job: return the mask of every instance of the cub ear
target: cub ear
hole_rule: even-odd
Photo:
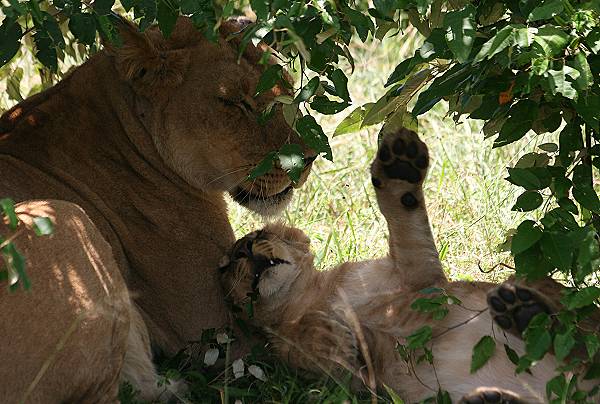
[[[122,42],[121,47],[111,44],[106,46],[108,53],[114,57],[115,67],[121,79],[131,83],[136,90],[142,93],[152,93],[153,89],[169,87],[174,87],[181,84],[189,59],[188,52],[184,49],[171,50],[157,28],[151,28],[144,32],[140,32],[137,26],[122,18],[117,25]]]

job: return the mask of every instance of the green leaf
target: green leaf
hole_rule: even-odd
[[[418,98],[413,108],[412,113],[415,117],[428,111],[444,97],[455,93],[456,89],[460,87],[465,81],[469,79],[472,68],[470,65],[462,65],[458,64],[447,70],[442,76],[436,78],[426,90],[420,93]]]
[[[445,391],[440,388],[437,393],[436,395],[436,399],[435,404],[452,404],[452,401],[450,395],[448,391]]]
[[[561,70],[547,70],[548,77],[548,81],[551,91],[553,95],[557,94],[561,94],[565,97],[571,99],[575,99],[577,96],[577,92],[573,86],[574,81],[568,80],[567,76],[576,79],[579,77],[579,73],[574,69],[570,67],[565,65]]]
[[[547,0],[532,10],[528,17],[527,21],[530,22],[546,19],[549,19],[561,13],[564,8],[563,4],[563,0]]]
[[[588,92],[587,94],[580,94],[576,102],[574,103],[576,111],[585,121],[589,125],[597,132],[600,130],[600,118],[597,111],[600,111],[600,95],[592,92]]]
[[[306,145],[318,153],[325,153],[325,158],[331,161],[333,160],[332,152],[328,140],[321,127],[312,116],[306,115],[299,119],[296,124],[296,129],[299,134]]]
[[[584,207],[592,212],[596,212],[600,211],[600,201],[596,192],[590,185],[583,183],[575,183],[573,189],[573,196],[577,202],[578,202]]]
[[[534,41],[540,45],[548,56],[556,56],[564,52],[571,39],[570,35],[552,25],[547,25],[539,28],[537,33],[534,37]]]
[[[412,350],[413,350],[425,347],[425,344],[431,340],[432,334],[432,328],[429,326],[424,326],[415,331],[414,333],[407,337],[407,347]]]
[[[567,309],[572,310],[588,306],[592,304],[600,298],[600,288],[591,286],[579,290],[573,293],[566,296],[562,301],[566,305]]]
[[[95,0],[93,4],[94,11],[100,15],[107,15],[110,13],[113,6],[115,2],[115,0]]]
[[[96,34],[96,25],[95,20],[93,15],[86,13],[75,13],[70,17],[69,22],[69,29],[78,40],[80,42],[84,44],[90,45],[95,42]]]
[[[392,404],[404,404],[404,402],[400,396],[391,388],[384,384],[384,387],[385,389],[392,401]]]
[[[273,169],[273,161],[277,156],[277,152],[270,152],[257,166],[252,169],[248,175],[248,180],[252,180],[266,174]]]
[[[511,251],[513,255],[519,254],[527,250],[537,243],[541,239],[543,234],[541,229],[536,226],[535,222],[529,220],[525,220],[519,225],[515,234],[512,238],[511,247]]]
[[[21,81],[23,77],[23,70],[21,67],[17,67],[10,75],[6,83],[6,91],[8,95],[9,99],[11,99],[19,102],[24,100],[21,94],[20,87]]]
[[[519,363],[519,357],[517,353],[509,346],[506,344],[504,344],[504,348],[507,356],[511,362],[515,365],[518,365]]]
[[[14,204],[15,206],[15,202],[9,198],[0,199],[0,207],[4,215],[8,220],[8,225],[11,230],[16,230],[19,223],[19,220],[16,214]]]
[[[330,100],[325,96],[315,96],[310,104],[311,108],[323,114],[332,115],[337,113],[343,110],[349,105],[346,101],[341,103]]]
[[[526,350],[528,358],[534,361],[540,360],[550,348],[552,343],[552,337],[548,330],[551,323],[549,316],[545,313],[539,313],[530,322],[523,335],[526,342]]]
[[[366,114],[362,122],[361,127],[362,128],[379,123],[385,120],[386,117],[396,109],[398,108],[399,104],[399,97],[395,97],[390,95],[391,91],[387,91],[389,92],[384,95],[375,103],[366,110]]]
[[[54,230],[54,226],[51,220],[47,217],[33,217],[33,229],[37,236],[41,236],[48,235],[52,234]]]
[[[571,240],[566,233],[555,231],[545,232],[544,233],[541,240],[541,248],[545,258],[557,268],[563,271],[567,271],[571,268],[573,257],[573,245]]]
[[[177,8],[173,8],[166,0],[158,0],[157,13],[156,17],[159,27],[165,38],[169,38],[175,26],[177,19],[179,15],[179,11]]]
[[[585,42],[591,50],[593,52],[599,55],[600,51],[600,28],[597,27],[590,31],[586,38],[584,40]]]
[[[500,30],[489,40],[483,45],[473,61],[473,63],[477,63],[490,58],[513,44],[514,37],[513,33],[515,26],[509,25]]]
[[[320,84],[319,76],[314,77],[303,87],[294,101],[294,102],[299,103],[307,100],[311,98],[316,92]]]
[[[25,259],[16,249],[13,243],[9,243],[1,250],[9,275],[9,282],[12,292],[18,287],[18,283],[22,284],[22,285],[25,290],[29,290],[31,286],[30,282],[25,271]]]
[[[124,9],[128,12],[137,4],[138,0],[120,0],[120,2]]]
[[[434,29],[429,36],[425,41],[419,50],[418,53],[423,62],[432,60],[436,58],[445,59],[451,58],[451,53],[447,45],[445,37],[445,31],[441,29]]]
[[[263,73],[260,78],[255,91],[255,95],[258,95],[267,91],[273,88],[282,78],[282,66],[276,64],[274,65],[270,65]]]
[[[572,66],[579,72],[579,76],[575,81],[576,87],[580,90],[585,90],[591,86],[594,82],[594,78],[587,60],[585,53],[579,51],[575,56]]]
[[[145,31],[148,28],[153,24],[156,17],[157,7],[156,0],[139,0],[134,8],[134,14],[136,19],[141,17],[141,21],[139,23],[139,27],[141,31]]]
[[[498,137],[494,142],[494,147],[499,147],[504,146],[520,139],[531,129],[537,116],[538,104],[532,100],[524,99],[513,105],[509,111],[509,118],[506,120],[501,129]]]
[[[367,113],[374,103],[368,103],[364,105],[357,108],[353,111],[345,118],[339,123],[334,132],[333,137],[345,134],[356,132],[360,130],[364,119]]]
[[[559,149],[558,145],[555,143],[544,143],[539,145],[538,144],[538,148],[544,151],[551,153],[557,152]]]
[[[583,380],[596,380],[600,378],[600,364],[596,363],[594,363],[590,365],[590,366],[587,370],[583,378]]]
[[[37,59],[45,66],[51,70],[52,72],[56,72],[58,67],[58,62],[56,50],[54,49],[52,40],[49,37],[47,32],[42,31],[38,31],[33,35],[36,51],[35,55]]]
[[[361,41],[364,42],[367,40],[369,32],[374,31],[374,26],[373,22],[369,17],[358,11],[346,6],[342,6],[341,8],[352,25],[355,27]]]
[[[495,352],[496,346],[495,340],[490,336],[483,336],[474,347],[472,353],[472,357],[470,371],[471,374],[475,372],[485,365],[489,359],[493,356]]]
[[[590,359],[593,359],[596,354],[600,351],[600,339],[597,335],[587,334],[583,336],[587,352]]]
[[[270,3],[269,1],[261,0],[251,0],[250,2],[252,9],[256,14],[258,20],[266,21],[268,18]]]
[[[337,95],[345,101],[350,103],[350,96],[348,90],[348,79],[342,70],[336,68],[329,76],[333,83],[334,84]]]
[[[541,205],[543,201],[543,197],[536,191],[526,191],[518,197],[516,202],[510,210],[516,211],[525,212],[531,211],[537,208]]]
[[[296,144],[286,144],[282,146],[277,154],[281,168],[287,173],[291,180],[295,182],[299,181],[304,165],[304,157],[302,147]]]
[[[552,178],[546,167],[529,167],[527,168],[509,168],[508,170],[509,174],[508,181],[527,190],[540,190],[549,186],[552,182]]]
[[[423,62],[423,60],[418,53],[411,58],[405,60],[396,66],[396,67],[392,73],[389,77],[385,85],[386,88],[391,85],[404,79],[415,67]]]
[[[452,52],[459,63],[463,63],[469,58],[475,37],[476,32],[475,28],[475,14],[476,10],[474,6],[469,4],[461,10],[446,12],[444,19],[444,28],[447,30],[445,36],[448,47]]]
[[[571,328],[565,332],[561,334],[557,334],[554,339],[554,353],[558,361],[562,361],[568,356],[575,345],[574,330]]]
[[[22,35],[22,30],[17,21],[9,17],[5,17],[0,28],[0,67],[6,64],[13,58],[20,48],[20,42]]]

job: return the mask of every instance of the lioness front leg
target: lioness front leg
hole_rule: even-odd
[[[390,256],[402,278],[402,284],[409,289],[416,290],[433,285],[445,284],[447,280],[443,272],[431,231],[425,204],[422,186],[429,164],[429,157],[426,145],[420,140],[415,132],[404,128],[394,132],[385,134],[380,144],[377,155],[371,167],[372,183],[375,188],[379,206],[388,224]]]

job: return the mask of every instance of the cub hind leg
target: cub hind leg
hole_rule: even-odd
[[[371,167],[372,183],[375,188],[379,207],[387,222],[389,231],[389,253],[404,286],[409,290],[419,290],[428,286],[445,284],[447,280],[442,268],[431,230],[425,204],[422,185],[429,166],[429,156],[428,149],[415,132],[405,128],[393,132],[389,132],[383,136],[377,155]]]

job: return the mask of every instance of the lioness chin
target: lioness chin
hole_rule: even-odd
[[[152,350],[172,354],[199,339],[204,329],[229,325],[229,318],[214,267],[235,239],[227,216],[226,193],[238,202],[261,213],[273,213],[287,204],[293,188],[301,185],[308,175],[314,154],[304,147],[306,167],[296,185],[279,166],[254,181],[247,176],[269,153],[289,143],[303,144],[286,122],[280,107],[276,107],[269,121],[260,125],[257,118],[267,105],[287,91],[282,84],[255,96],[256,85],[267,66],[260,63],[265,45],[248,45],[243,55],[238,51],[239,34],[245,25],[239,21],[224,22],[217,42],[204,38],[189,18],[179,18],[170,36],[165,39],[156,26],[142,33],[130,23],[119,24],[122,46],[108,45],[54,86],[23,101],[0,117],[0,197],[14,197],[22,225],[13,235],[0,225],[0,236],[11,238],[26,258],[31,291],[12,293],[2,287],[0,302],[3,314],[0,320],[0,401],[10,403],[116,402],[120,381],[129,381],[145,400],[166,399],[170,394],[159,382],[152,360]],[[55,224],[55,233],[47,238],[36,238],[31,223],[33,215],[49,217]]]
[[[498,346],[507,344],[522,355],[525,349],[520,335],[534,316],[543,312],[552,313],[558,309],[561,286],[550,279],[527,285],[510,280],[501,285],[482,282],[449,282],[444,275],[429,225],[422,187],[429,163],[428,150],[413,131],[402,129],[385,135],[370,170],[378,202],[389,228],[389,256],[381,259],[343,264],[328,271],[315,271],[308,237],[302,231],[277,224],[271,224],[238,240],[220,267],[222,285],[232,304],[240,307],[252,301],[253,316],[246,319],[266,331],[278,355],[292,366],[329,374],[341,369],[349,370],[366,385],[373,388],[387,386],[399,393],[407,402],[416,402],[435,395],[440,388],[449,392],[452,400],[471,404],[490,403],[544,403],[546,383],[555,376],[556,360],[549,354],[532,368],[532,372],[515,375],[515,366],[503,353],[497,352],[478,372],[470,373],[472,348],[484,335],[493,335]],[[431,326],[433,362],[411,360],[405,362],[396,348],[398,343],[406,343],[406,338],[425,325]],[[411,305],[418,297],[431,297],[441,289],[463,302],[448,306],[449,312],[442,320],[434,320],[430,313],[412,310]]]

